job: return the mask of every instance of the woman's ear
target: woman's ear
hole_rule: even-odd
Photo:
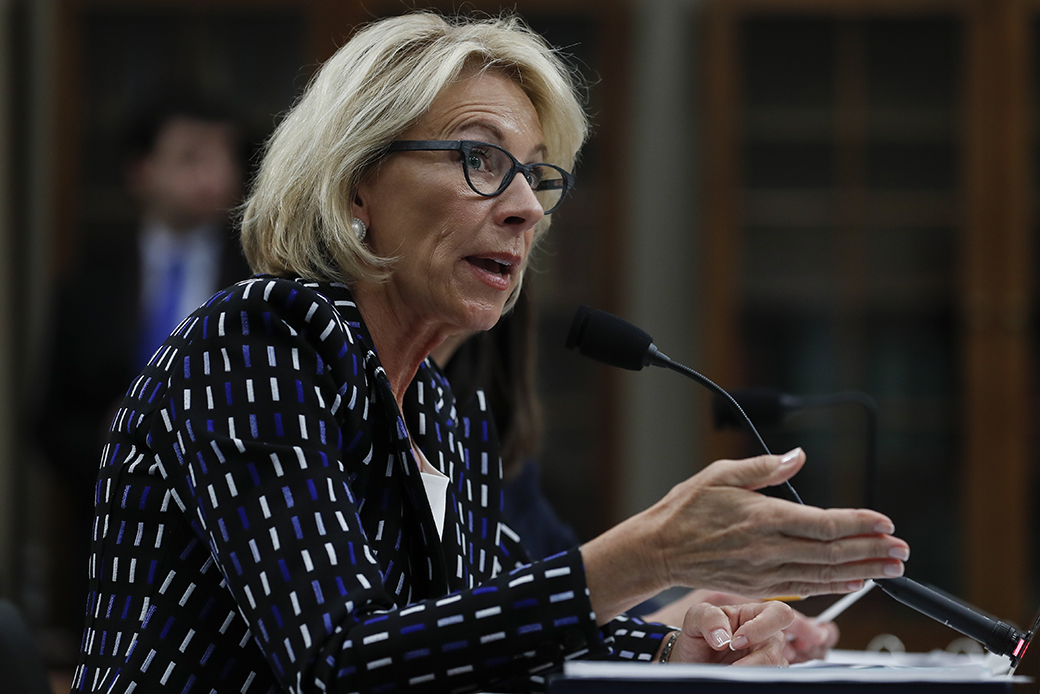
[[[360,186],[359,189],[355,192],[351,213],[353,217],[362,221],[366,226],[370,224],[370,220],[368,214],[368,210],[364,202],[365,195]]]

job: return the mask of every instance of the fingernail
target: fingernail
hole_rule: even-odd
[[[846,589],[850,592],[854,592],[859,590],[864,587],[864,581],[851,581],[846,584]]]
[[[788,452],[781,457],[779,462],[781,466],[785,466],[790,464],[797,460],[800,454],[802,449],[799,447]]]
[[[883,534],[892,534],[894,531],[894,525],[889,521],[884,521],[877,523],[874,529],[876,533]]]
[[[719,628],[711,632],[710,638],[716,649],[717,648],[721,648],[730,643],[730,635],[723,629]]]
[[[889,550],[889,556],[892,558],[898,559],[902,561],[905,561],[909,559],[909,549],[904,547],[894,547]]]
[[[889,564],[885,566],[884,571],[885,575],[892,577],[902,576],[904,571],[903,565],[900,563],[898,564]]]
[[[746,636],[742,635],[738,635],[732,639],[732,640],[729,644],[730,649],[734,651],[742,649],[746,647],[749,642]]]

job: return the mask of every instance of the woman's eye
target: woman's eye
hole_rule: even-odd
[[[486,171],[490,168],[487,154],[477,150],[472,150],[467,156],[467,166],[474,171]]]

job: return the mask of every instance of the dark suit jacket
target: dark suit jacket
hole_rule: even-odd
[[[85,233],[83,250],[75,267],[61,283],[56,293],[52,313],[52,332],[46,390],[37,424],[38,440],[45,455],[54,468],[71,485],[74,498],[83,499],[83,508],[94,509],[89,499],[97,474],[98,462],[108,425],[130,381],[139,372],[138,343],[141,320],[141,281],[139,229],[135,226]],[[217,289],[247,278],[251,274],[237,241],[229,230],[222,248]]]
[[[57,288],[52,302],[50,351],[42,396],[29,418],[38,447],[63,486],[56,498],[69,500],[55,515],[62,528],[51,549],[53,558],[50,599],[52,625],[77,633],[82,626],[81,613],[87,590],[86,567],[93,510],[93,490],[106,431],[129,382],[140,371],[139,353],[141,274],[138,226],[85,229],[78,261]],[[251,275],[237,240],[229,230],[221,250],[218,289]],[[75,658],[75,652],[63,657]]]
[[[517,536],[501,519],[501,471],[493,422],[479,395],[471,412],[458,413],[444,377],[427,362],[421,367],[406,396],[407,431],[387,379],[349,291],[343,286],[259,277],[219,293],[173,335],[131,387],[115,419],[103,455],[99,481],[87,616],[76,686],[88,691],[387,691],[391,689],[441,692],[525,686],[567,657],[594,655],[650,659],[667,629],[619,620],[600,631],[591,610],[578,549],[528,565]],[[430,462],[450,478],[443,538],[439,539],[408,437],[409,431]]]

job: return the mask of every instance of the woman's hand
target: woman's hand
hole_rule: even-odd
[[[668,663],[706,663],[782,667],[789,663],[784,655],[785,639],[783,631],[794,621],[794,610],[783,602],[768,602],[718,607],[705,602],[690,608],[686,613],[681,631],[672,649]]]
[[[754,490],[782,483],[798,471],[806,458],[800,448],[783,456],[762,456],[740,461],[719,461],[674,488],[663,500],[637,518],[657,529],[656,539],[669,584],[710,588],[761,598],[783,595],[805,596],[826,593],[848,593],[860,588],[864,579],[901,575],[910,551],[906,543],[891,536],[894,526],[888,518],[874,511],[849,509],[824,510],[758,494]]]
[[[762,456],[739,461],[719,460],[675,487],[661,501],[581,547],[592,604],[600,624],[664,589],[677,585],[720,590],[758,598],[852,592],[861,588],[865,579],[901,575],[910,547],[890,534],[895,530],[891,520],[876,511],[857,509],[820,509],[766,496],[754,490],[779,484],[794,475],[804,462],[804,453],[799,448],[783,456]]]
[[[819,624],[795,610],[795,619],[791,626],[784,630],[786,643],[784,650],[784,656],[789,663],[796,663],[825,658],[828,651],[837,644],[839,637],[838,627],[832,622]]]
[[[815,659],[823,659],[829,650],[837,644],[839,637],[838,627],[832,622],[818,624],[796,609],[793,609],[794,619],[790,626],[784,629],[786,644],[784,648],[784,657],[790,663],[797,663]],[[744,596],[724,592],[698,589],[689,592],[673,602],[642,618],[646,621],[674,625],[683,623],[687,611],[699,603],[708,603],[716,606],[737,605],[754,601]]]

